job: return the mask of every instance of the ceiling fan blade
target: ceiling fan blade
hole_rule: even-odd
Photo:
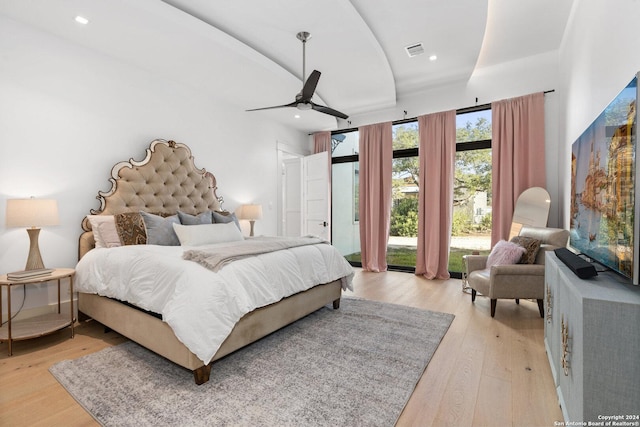
[[[297,103],[298,102],[291,102],[293,103],[281,105],[268,107],[259,108],[246,110],[244,110],[248,112],[251,111],[257,111],[262,110],[275,109],[289,107],[296,107]]]
[[[326,106],[313,103],[311,100],[314,94],[322,72],[314,70],[305,81],[302,89],[295,97],[295,101],[291,103],[277,106],[259,108],[247,110],[245,111],[254,111],[274,109],[289,107],[295,107],[301,110],[307,110],[312,109],[325,114],[344,119],[349,118],[346,114]],[[305,70],[305,45],[310,35],[306,32],[299,32],[296,37],[303,42],[303,78],[306,73]]]
[[[314,93],[320,77],[321,73],[315,69],[310,75],[306,81],[302,89],[300,101],[305,102],[310,101]]]
[[[311,102],[309,103],[312,105],[313,110],[330,115],[343,119],[347,119],[348,115],[345,114],[332,108]]]

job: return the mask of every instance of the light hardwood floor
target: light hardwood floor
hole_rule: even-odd
[[[461,292],[461,280],[430,281],[409,273],[392,272],[370,273],[358,270],[354,280],[354,296],[455,314],[455,319],[428,366],[399,420],[398,426],[554,426],[554,422],[562,420],[543,342],[543,322],[535,302],[521,301],[520,306],[509,300],[498,301],[495,319],[489,316],[489,299],[479,296],[472,305],[469,294]],[[92,426],[97,424],[56,381],[48,371],[49,366],[61,360],[76,358],[125,341],[123,337],[114,332],[104,333],[102,327],[93,321],[77,326],[75,339],[69,339],[68,329],[34,340],[15,342],[13,357],[7,357],[7,343],[0,344],[0,426]]]

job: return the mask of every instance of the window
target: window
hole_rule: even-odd
[[[418,122],[414,119],[413,121],[394,124],[392,128],[393,136],[392,202],[390,232],[387,249],[387,263],[390,269],[394,269],[414,271],[416,262],[417,248],[418,218],[419,184],[419,164],[418,149],[419,145]]]
[[[454,195],[452,229],[449,259],[449,270],[454,278],[460,276],[464,268],[462,256],[476,252],[482,254],[489,253],[491,238],[491,109],[484,109],[458,113],[456,119],[456,152],[454,182]]]
[[[457,134],[452,235],[449,268],[453,277],[460,277],[463,268],[462,256],[473,252],[488,253],[490,248],[491,220],[491,111],[488,105],[476,108],[460,110],[457,115]],[[389,241],[387,249],[387,262],[390,269],[414,271],[416,262],[418,222],[419,174],[419,159],[418,154],[419,140],[417,119],[396,122],[393,126],[393,197]],[[334,246],[355,265],[361,265],[358,215],[358,151],[359,135],[357,129],[332,134],[332,233]]]

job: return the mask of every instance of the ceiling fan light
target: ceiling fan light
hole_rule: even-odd
[[[309,103],[298,103],[296,106],[297,109],[303,111],[312,109],[312,105]]]

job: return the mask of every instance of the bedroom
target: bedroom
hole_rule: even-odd
[[[306,132],[320,129],[299,129],[244,110],[289,98],[287,90],[278,91],[265,101],[238,106],[219,100],[218,95],[145,67],[133,65],[113,55],[89,48],[14,19],[4,9],[7,1],[2,7],[0,30],[1,57],[0,78],[1,193],[3,200],[28,195],[58,199],[61,225],[44,230],[40,239],[41,249],[47,265],[74,266],[76,258],[79,219],[98,204],[94,199],[97,189],[106,190],[108,169],[117,162],[132,156],[140,158],[149,142],[156,138],[174,139],[190,146],[202,166],[215,173],[227,208],[232,209],[245,202],[261,202],[265,208],[264,217],[257,225],[260,234],[277,234],[277,180],[264,182],[263,176],[276,176],[276,142],[308,151],[310,142]],[[640,67],[640,55],[636,48],[639,37],[636,24],[640,11],[637,2],[621,0],[606,3],[584,0],[574,0],[561,42],[552,50],[477,70],[468,82],[428,89],[413,97],[407,96],[406,103],[390,109],[352,116],[352,126],[399,118],[405,108],[411,116],[472,105],[476,97],[485,102],[551,89],[556,91],[547,101],[547,149],[557,164],[547,164],[547,180],[558,187],[549,189],[554,202],[550,225],[563,226],[568,221],[569,175],[568,160],[570,143]],[[22,268],[29,244],[22,229],[4,229],[0,239],[0,264],[4,272]],[[51,287],[29,295],[24,310],[35,310],[56,300]],[[291,53],[299,62],[299,46],[294,38]],[[228,158],[243,158],[241,166],[230,164]],[[310,59],[317,53],[310,43],[307,54]],[[0,211],[0,223],[5,224],[4,202]],[[503,2],[495,1],[490,6],[503,7]],[[548,6],[550,15],[556,6]],[[166,58],[168,64],[177,58]],[[544,23],[544,15],[537,18]]]

